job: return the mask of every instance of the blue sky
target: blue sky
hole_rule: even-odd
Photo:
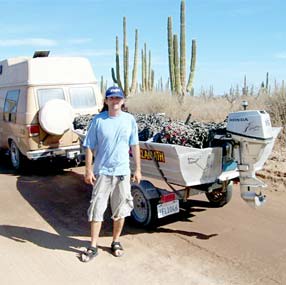
[[[135,28],[139,30],[139,49],[141,50],[145,42],[152,55],[152,67],[155,72],[155,83],[162,76],[163,80],[167,82],[168,74],[167,29],[167,16],[173,16],[173,32],[179,35],[180,19],[180,0],[70,0],[66,1],[56,0],[37,1],[33,0],[0,0],[1,19],[0,24],[0,53],[1,59],[24,55],[32,55],[35,50],[50,50],[52,56],[84,56],[89,58],[94,68],[98,80],[102,74],[109,84],[112,84],[110,68],[115,66],[115,36],[119,36],[121,52],[123,35],[122,20],[125,15],[127,19],[127,34],[130,53],[130,69],[133,61]],[[286,0],[186,0],[187,76],[190,62],[191,40],[196,38],[197,44],[197,63],[194,81],[194,87],[197,92],[202,88],[207,89],[212,85],[216,94],[222,94],[228,91],[231,86],[242,86],[244,75],[246,75],[248,84],[258,88],[268,71],[271,86],[275,80],[279,84],[286,79]]]

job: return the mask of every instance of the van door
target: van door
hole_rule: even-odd
[[[3,147],[8,148],[8,138],[11,137],[15,137],[15,139],[18,135],[18,132],[16,123],[17,115],[17,109],[20,92],[19,88],[18,89],[12,90],[7,91],[4,103],[3,114],[3,133],[1,145],[3,145]]]
[[[42,125],[42,128],[40,132],[40,139],[43,148],[55,148],[73,145],[74,144],[79,144],[77,139],[73,140],[73,133],[70,131],[65,132],[63,135],[55,135],[57,134],[52,132],[46,133],[47,129]],[[50,101],[56,101],[55,99],[66,102],[66,104],[69,104],[65,97],[64,87],[54,87],[40,87],[36,89],[37,98],[39,109],[43,108]],[[41,121],[40,120],[40,125],[45,122]],[[60,116],[57,112],[56,117]]]

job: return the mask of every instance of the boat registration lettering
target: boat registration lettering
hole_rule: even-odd
[[[140,148],[140,153],[141,159],[150,160],[152,160],[154,156],[154,158],[156,161],[165,163],[165,157],[164,152],[156,150],[149,150]]]

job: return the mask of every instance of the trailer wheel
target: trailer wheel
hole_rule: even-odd
[[[13,141],[11,141],[10,148],[10,159],[12,167],[16,170],[21,170],[23,168],[24,160],[25,157],[22,154],[18,148],[15,142]]]
[[[155,210],[156,204],[154,200],[155,199],[149,199],[147,198],[143,188],[136,184],[131,186],[131,193],[133,197],[134,208],[133,209],[131,213],[131,217],[136,224],[140,226],[150,226],[156,219],[156,208]]]
[[[223,184],[221,188],[215,189],[211,192],[206,192],[206,196],[212,206],[217,207],[221,207],[228,203],[231,199],[232,197],[233,183],[231,182],[229,183],[224,188]]]

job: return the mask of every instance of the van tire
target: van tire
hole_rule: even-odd
[[[25,157],[23,155],[20,151],[15,142],[13,141],[11,141],[10,148],[10,161],[12,166],[15,170],[19,170],[23,169],[24,161]]]

